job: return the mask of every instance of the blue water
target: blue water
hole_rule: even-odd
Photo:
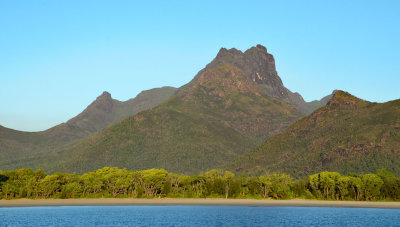
[[[240,206],[62,206],[58,207],[28,207],[0,208],[0,225],[3,226],[161,226],[165,227],[170,226],[400,226],[400,209],[345,208],[297,207],[262,207]]]

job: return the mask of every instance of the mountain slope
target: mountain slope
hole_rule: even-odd
[[[282,133],[271,138],[255,149],[232,162],[227,167],[241,173],[258,174],[265,172],[282,172],[289,173],[295,176],[302,176],[324,170],[337,171],[344,173],[362,173],[373,172],[380,168],[385,168],[399,175],[400,171],[400,100],[383,103],[371,103],[357,98],[343,91],[337,91],[325,107],[319,109],[309,116],[298,121]]]
[[[324,97],[323,98],[319,100],[315,100],[310,102],[307,102],[307,106],[308,105],[310,110],[313,112],[318,109],[326,105],[330,100],[333,96],[333,94],[337,91],[333,91],[333,93]]]
[[[300,94],[292,92],[284,86],[276,70],[275,61],[274,56],[267,52],[267,48],[261,45],[257,45],[248,49],[244,53],[234,48],[230,49],[221,48],[215,59],[206,66],[206,69],[225,64],[230,64],[242,70],[247,76],[251,80],[257,84],[261,88],[260,92],[264,94],[278,99],[294,105],[298,110],[305,114],[310,114],[312,111],[304,100]],[[196,81],[198,76],[203,72],[201,70],[193,81]]]
[[[45,167],[53,171],[70,171],[83,172],[106,166],[115,166],[133,169],[164,168],[170,171],[182,173],[197,173],[222,164],[249,150],[255,145],[286,128],[293,122],[304,115],[287,103],[263,94],[262,89],[241,70],[231,64],[225,64],[203,70],[190,85],[180,89],[178,93],[165,102],[154,108],[139,113],[113,125],[102,132],[84,141],[71,149],[67,149],[52,157],[44,157],[42,164],[54,163]]]
[[[133,169],[164,168],[170,171],[184,173],[195,173],[219,166],[246,152],[269,137],[282,131],[295,121],[306,114],[299,111],[299,107],[294,100],[300,100],[305,107],[307,105],[300,96],[292,93],[284,87],[281,80],[276,72],[273,56],[267,52],[265,47],[259,45],[251,48],[243,53],[234,49],[228,50],[222,48],[215,59],[196,75],[192,81],[178,90],[171,98],[156,107],[127,118],[76,144],[68,144],[41,155],[36,155],[14,162],[0,163],[0,168],[11,169],[20,167],[43,168],[50,171],[83,172],[108,166],[115,166]],[[87,128],[93,128],[91,124],[80,123],[75,125]],[[83,113],[80,118],[85,119],[94,115]],[[107,110],[111,104],[106,104],[102,110]],[[100,119],[109,119],[100,115],[94,114]]]
[[[67,122],[56,126],[41,132],[24,132],[10,129],[0,126],[0,167],[11,161],[15,161],[20,159],[38,155],[40,153],[45,153],[59,149],[60,147],[68,145],[74,142],[85,138],[104,129],[108,126],[126,117],[155,106],[174,94],[177,88],[169,87],[162,88],[157,88],[141,92],[138,96],[125,102],[121,102],[112,98],[108,92],[105,92],[92,103],[81,113]]]
[[[144,91],[140,93],[134,98],[124,102],[119,101],[111,98],[111,94],[105,92],[100,96],[80,114],[70,120],[66,124],[74,128],[78,128],[88,134],[90,134],[101,131],[110,125],[128,116],[133,115],[141,111],[154,107],[170,97],[175,93],[177,89],[172,87],[164,87],[160,88],[156,88]]]

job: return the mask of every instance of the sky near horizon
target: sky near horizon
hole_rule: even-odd
[[[156,87],[169,86],[179,87],[190,81],[196,73],[214,58],[221,47],[238,49],[243,51],[258,44],[264,45],[275,58],[278,73],[287,88],[302,95],[307,102],[329,95],[335,89],[345,90],[360,98],[379,103],[400,98],[400,1],[334,0],[322,1],[114,1],[91,0],[77,1],[24,1],[2,0],[0,4],[0,125],[22,131],[40,131],[64,122],[78,114],[104,91],[110,92],[113,98],[123,101],[135,97],[140,91]]]

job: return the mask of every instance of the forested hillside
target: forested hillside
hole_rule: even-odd
[[[119,101],[111,98],[111,94],[105,91],[81,113],[68,121],[44,131],[38,132],[24,132],[10,129],[0,126],[0,168],[5,169],[14,168],[10,166],[22,164],[22,159],[30,159],[56,151],[66,146],[69,146],[75,142],[86,138],[105,129],[107,127],[116,122],[121,120],[126,117],[155,106],[162,102],[175,93],[176,88],[170,87],[162,87],[141,92],[137,97],[124,102]]]
[[[232,65],[227,64],[205,70],[196,81],[159,106],[132,116],[108,128],[103,132],[53,156],[48,156],[35,160],[36,167],[43,166],[52,171],[69,171],[84,172],[110,165],[135,169],[161,168],[180,173],[198,173],[222,164],[249,150],[269,136],[279,133],[303,115],[289,104],[262,94],[259,87],[240,70]]]
[[[363,173],[374,172],[378,169],[385,168],[400,175],[400,100],[383,103],[373,103],[359,99],[343,91],[337,91],[325,107],[319,109],[312,114],[298,121],[282,133],[269,139],[264,143],[245,155],[239,157],[233,162],[228,165],[230,169],[240,173],[253,174],[257,175],[266,172],[281,172],[288,173],[296,177],[310,174],[325,170],[346,173]]]

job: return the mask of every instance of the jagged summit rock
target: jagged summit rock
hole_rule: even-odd
[[[256,47],[257,48],[262,50],[266,52],[267,52],[267,48],[264,46],[260,44],[257,44]]]
[[[229,49],[221,48],[214,60],[207,65],[205,69],[215,67],[219,65],[230,64],[242,70],[250,79],[258,84],[262,89],[264,94],[274,97],[287,102],[295,106],[297,109],[306,114],[310,114],[312,111],[304,100],[300,94],[291,92],[283,84],[276,70],[275,61],[273,55],[267,52],[267,48],[259,44],[254,47],[252,47],[243,52],[234,48]],[[200,75],[202,71],[200,71],[198,75]],[[194,80],[198,80],[195,76]]]
[[[229,49],[222,47],[219,51],[217,55],[217,58],[222,58],[229,55],[239,55],[243,54],[243,52],[234,48]]]
[[[114,102],[118,100],[113,100],[110,93],[106,91],[104,91],[101,95],[97,97],[95,101],[90,105],[88,107],[85,111],[88,109],[90,109],[90,107],[95,108],[101,109],[106,112],[111,112],[112,109],[114,105]]]
[[[99,95],[97,99],[101,98],[105,98],[110,99],[112,98],[110,93],[108,91],[104,91],[100,96]]]

